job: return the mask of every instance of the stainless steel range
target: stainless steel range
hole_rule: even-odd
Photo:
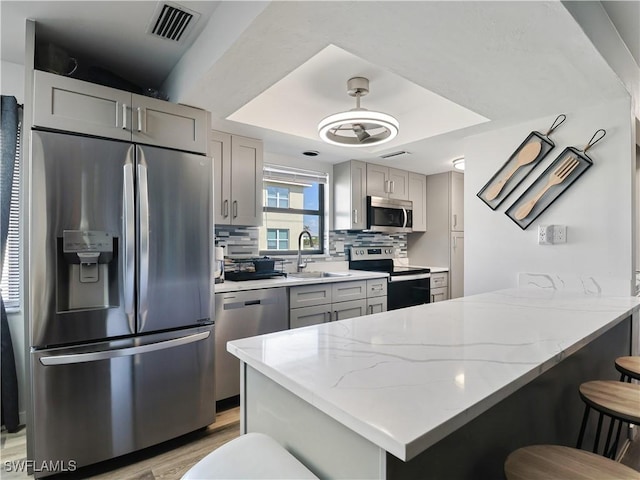
[[[395,250],[393,246],[382,246],[380,247],[350,247],[347,251],[349,262],[349,269],[356,270],[372,271],[389,273],[389,279],[387,301],[387,309],[392,310],[417,305],[430,303],[430,268],[402,266],[394,265],[393,259]]]

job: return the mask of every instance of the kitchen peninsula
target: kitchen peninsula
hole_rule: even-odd
[[[502,463],[510,451],[529,443],[575,444],[583,408],[576,390],[582,381],[617,378],[613,364],[615,357],[637,352],[639,298],[593,296],[580,293],[523,288],[499,291],[229,342],[228,350],[243,361],[241,431],[259,431],[271,435],[321,478],[502,478]]]

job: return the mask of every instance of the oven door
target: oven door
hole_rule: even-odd
[[[387,310],[393,310],[418,305],[425,304],[430,302],[430,274],[418,274],[412,275],[391,276],[388,284],[387,301]]]

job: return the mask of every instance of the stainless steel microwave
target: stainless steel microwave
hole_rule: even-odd
[[[407,233],[412,232],[412,201],[385,198],[381,197],[367,196],[367,230],[377,232],[402,233]]]

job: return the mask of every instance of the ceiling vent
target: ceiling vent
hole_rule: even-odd
[[[167,2],[159,2],[147,28],[147,33],[172,41],[179,42],[185,39],[198,21],[200,14],[175,3]]]
[[[381,158],[386,159],[395,157],[403,155],[408,155],[411,153],[410,152],[402,150],[402,151],[391,152],[391,153],[380,155]]]

